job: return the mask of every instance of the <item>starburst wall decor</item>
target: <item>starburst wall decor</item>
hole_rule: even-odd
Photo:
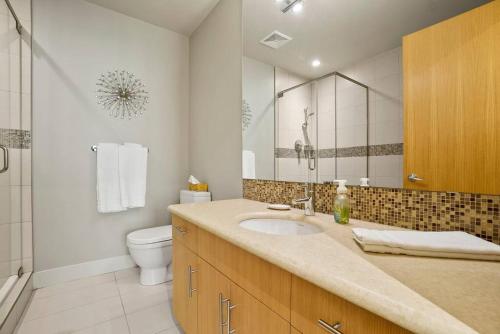
[[[122,71],[114,70],[101,75],[97,83],[97,98],[98,104],[101,104],[104,109],[109,111],[110,116],[130,119],[142,115],[146,109],[145,106],[149,101],[148,92],[144,89],[145,85],[132,74],[127,71],[121,70]]]

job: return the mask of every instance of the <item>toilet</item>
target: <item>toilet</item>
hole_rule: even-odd
[[[168,270],[172,257],[172,225],[143,229],[132,232],[127,235],[127,243],[131,256],[135,262],[140,268],[140,283],[143,285],[154,285],[163,283],[167,281],[171,280],[171,275]]]
[[[166,282],[172,280],[172,274],[169,268],[172,258],[172,225],[143,229],[132,232],[127,235],[127,245],[129,249],[131,257],[140,268],[140,283],[143,285],[154,285]],[[188,203],[209,202],[211,199],[211,192],[198,192],[185,190],[181,190],[180,197],[180,203]]]

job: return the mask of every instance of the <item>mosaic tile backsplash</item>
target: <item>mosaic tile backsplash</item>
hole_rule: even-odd
[[[25,130],[12,129],[8,129],[0,128],[0,144],[7,146],[8,148],[21,149],[27,149],[31,148],[31,131]]]
[[[429,231],[463,231],[500,245],[500,196],[462,193],[432,192],[414,190],[368,187],[348,187],[351,201],[351,217],[357,219],[416,230]],[[291,204],[293,198],[303,194],[302,183],[264,180],[243,180],[243,194],[244,198],[271,203],[284,203]],[[332,215],[333,203],[336,191],[336,186],[331,184],[315,184],[315,211]]]

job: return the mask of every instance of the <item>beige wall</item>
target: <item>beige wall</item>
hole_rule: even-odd
[[[80,0],[44,0],[33,2],[33,86],[33,153],[34,157],[33,172],[35,271],[127,254],[125,239],[127,233],[133,230],[167,223],[169,218],[166,208],[169,204],[178,202],[179,190],[184,186],[188,171],[188,102],[189,42],[187,37],[143,22]],[[90,150],[90,146],[99,142],[126,142],[140,143],[150,148],[146,207],[113,214],[98,214],[96,210],[96,154]],[[145,116],[135,120],[112,119],[95,101],[96,80],[102,72],[124,68],[142,79],[151,97]]]
[[[215,8],[193,34],[190,40],[190,106],[189,163],[191,173],[208,183],[214,200],[242,197],[241,162],[242,135],[241,130],[242,78],[242,42],[241,19],[241,0],[221,0]]]

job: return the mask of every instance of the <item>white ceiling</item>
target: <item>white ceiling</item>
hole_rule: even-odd
[[[401,45],[401,37],[480,5],[489,1],[483,0],[304,0],[304,10],[297,15],[291,11],[286,14],[281,13],[279,4],[274,0],[243,0],[244,51],[245,55],[269,64],[275,65],[309,78],[313,78],[342,68]],[[276,29],[294,39],[277,51],[262,45],[258,42]],[[311,61],[317,58],[323,63],[317,68],[311,67]]]
[[[219,0],[87,0],[87,1],[118,12],[153,24],[188,36],[195,30],[208,14],[215,6]]]

